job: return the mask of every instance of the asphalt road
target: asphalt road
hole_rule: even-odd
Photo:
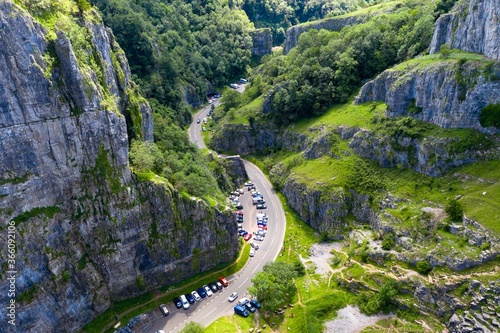
[[[160,329],[169,332],[178,332],[190,321],[194,321],[206,327],[220,317],[234,313],[233,308],[236,302],[230,303],[227,299],[232,292],[237,292],[240,299],[247,294],[247,290],[251,285],[251,279],[258,272],[262,270],[264,264],[275,260],[281,250],[286,227],[285,214],[282,205],[271,184],[261,170],[257,166],[247,161],[243,161],[249,177],[259,191],[263,194],[268,209],[257,211],[252,202],[250,193],[245,188],[245,193],[239,197],[243,206],[244,218],[243,228],[251,233],[257,230],[256,214],[262,212],[268,213],[269,218],[267,234],[263,241],[255,241],[259,245],[259,249],[255,252],[255,256],[250,258],[246,266],[237,274],[227,277],[229,286],[211,296],[191,305],[188,310],[176,309],[173,303],[166,304],[170,311],[170,315],[166,317],[159,317],[145,332],[155,332]],[[201,148],[205,147],[201,134],[201,129],[203,125],[196,122],[199,117],[202,121],[212,105],[208,105],[195,114],[194,120],[189,129],[189,136],[191,141]],[[253,236],[250,242],[254,241]]]

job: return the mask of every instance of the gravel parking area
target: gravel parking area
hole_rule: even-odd
[[[390,318],[394,316],[390,315],[385,315],[367,316],[361,313],[357,307],[348,306],[338,311],[337,319],[332,321],[325,323],[325,333],[356,333],[361,331],[366,327],[373,325],[380,320]]]

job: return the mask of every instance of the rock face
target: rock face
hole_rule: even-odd
[[[341,31],[344,27],[362,23],[366,18],[366,16],[360,15],[361,16],[337,17],[329,18],[325,19],[301,24],[293,26],[287,29],[285,39],[283,50],[283,54],[285,55],[289,53],[291,49],[298,45],[299,36],[303,33],[311,29],[321,30],[322,29],[333,31]]]
[[[348,145],[358,154],[363,157],[375,160],[383,167],[400,167],[414,170],[429,176],[439,176],[451,168],[477,161],[491,155],[494,152],[487,149],[481,150],[478,146],[473,149],[466,149],[461,147],[461,140],[457,138],[447,138],[429,137],[421,138],[380,136],[371,131],[365,130],[359,130]]]
[[[76,50],[69,33],[59,32],[52,46],[45,40],[46,30],[21,8],[9,1],[2,1],[0,7],[0,155],[0,220],[16,222],[17,236],[16,270],[17,316],[15,332],[59,332],[76,331],[118,300],[141,294],[158,286],[177,282],[232,259],[238,250],[236,227],[231,216],[208,207],[204,202],[181,195],[168,184],[136,181],[128,166],[128,140],[126,123],[130,121],[141,129],[139,136],[146,140],[152,139],[151,111],[148,104],[136,94],[130,81],[130,70],[110,31],[100,24],[97,14],[95,20],[85,22],[79,31],[88,35],[89,47],[103,72],[97,73],[79,59],[82,50]],[[0,257],[2,262],[7,262],[7,233],[2,231]],[[7,274],[2,269],[0,288],[7,291]],[[8,305],[7,293],[0,293],[0,302]],[[1,311],[0,320],[7,324],[6,311]]]
[[[356,104],[372,101],[384,101],[387,105],[386,115],[390,117],[403,116],[410,116],[416,119],[432,123],[444,128],[471,128],[486,133],[498,133],[500,129],[489,127],[484,129],[479,122],[479,116],[482,109],[489,104],[500,103],[500,77],[500,63],[489,65],[479,61],[470,61],[463,63],[450,60],[448,61],[438,61],[427,65],[417,66],[413,69],[409,67],[402,70],[392,69],[387,70],[363,86],[355,100]]]
[[[211,149],[216,151],[229,152],[242,155],[248,155],[257,152],[261,152],[270,149],[285,149],[297,151],[305,149],[307,142],[306,136],[291,132],[284,132],[269,126],[256,126],[227,124],[222,126],[221,130],[215,133],[209,145]],[[236,141],[234,138],[238,138]]]
[[[500,15],[500,6],[497,0],[476,0],[466,1],[460,0],[455,6],[452,12],[441,16],[436,22],[432,41],[430,47],[430,53],[434,53],[439,52],[441,45],[448,44],[452,48],[483,54],[488,57],[493,59],[500,60],[500,26],[498,22]]]
[[[265,28],[261,29],[257,29],[249,33],[252,38],[253,44],[251,51],[252,55],[259,56],[263,56],[272,52],[272,44],[273,46],[272,38],[272,34],[270,28]]]

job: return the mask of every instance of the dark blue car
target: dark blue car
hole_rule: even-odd
[[[205,290],[203,290],[205,289],[201,287],[197,289],[198,294],[199,294],[202,299],[207,297],[207,294]]]
[[[195,303],[195,299],[194,298],[191,294],[187,293],[189,294],[185,294],[185,296],[189,303],[191,304]]]
[[[250,302],[251,305],[256,308],[259,309],[262,307],[261,302],[260,304],[257,300],[253,299]]]

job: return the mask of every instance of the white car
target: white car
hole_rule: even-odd
[[[229,303],[230,302],[234,302],[238,297],[238,293],[237,292],[233,292],[228,298]]]
[[[250,257],[254,257],[255,253],[255,249],[253,248],[251,248],[249,254]]]
[[[200,296],[197,292],[198,291],[192,291],[191,294],[195,300],[197,302],[201,301],[201,297]]]
[[[251,245],[253,249],[258,250],[259,249],[259,245],[257,243],[253,242],[249,245]]]
[[[262,241],[265,239],[262,237],[263,236],[257,235],[253,238],[257,241]]]
[[[209,295],[209,297],[213,295],[213,293],[210,288],[206,285],[203,285],[203,287],[207,294],[208,297]]]

